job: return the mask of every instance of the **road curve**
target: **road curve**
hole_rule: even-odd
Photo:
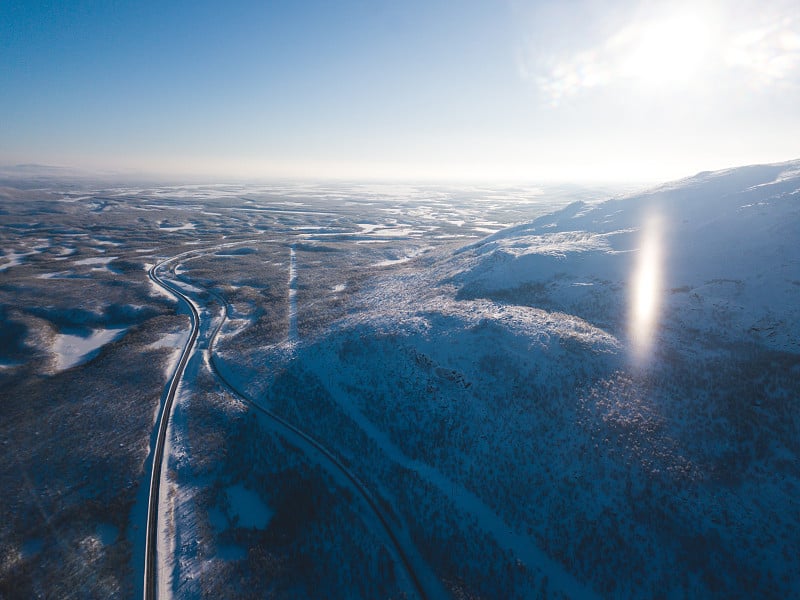
[[[145,546],[144,585],[144,600],[152,600],[156,599],[156,561],[158,530],[158,515],[160,491],[160,484],[167,430],[173,403],[176,393],[199,333],[199,314],[193,303],[176,287],[165,282],[158,275],[158,270],[167,264],[190,253],[183,253],[160,262],[149,269],[148,276],[152,282],[172,294],[190,309],[192,328],[189,339],[184,347],[178,364],[171,378],[162,408],[159,414],[158,431],[153,457],[149,492]]]
[[[441,595],[436,582],[427,577],[428,586],[424,585],[402,543],[377,502],[364,483],[327,448],[310,435],[264,407],[241,391],[220,372],[215,362],[213,350],[218,334],[228,317],[229,305],[223,298],[209,290],[204,290],[224,308],[223,317],[214,329],[209,339],[208,350],[208,364],[213,374],[230,393],[270,419],[291,438],[313,448],[327,461],[329,468],[345,477],[357,494],[362,497],[377,519],[400,560],[419,598],[424,600]],[[149,278],[157,285],[176,297],[190,309],[192,320],[192,333],[184,349],[179,363],[173,375],[160,417],[158,436],[152,468],[145,551],[144,600],[154,600],[156,596],[156,559],[159,489],[167,427],[174,397],[186,366],[193,351],[199,332],[199,312],[196,303],[176,286],[161,279],[158,275],[158,270],[167,264],[181,258],[190,256],[194,258],[211,251],[245,242],[237,242],[201,249],[196,249],[176,255],[157,264],[148,271]],[[430,594],[426,591],[426,587],[434,588]]]

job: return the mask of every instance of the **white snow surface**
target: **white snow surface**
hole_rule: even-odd
[[[297,293],[296,252],[294,246],[290,250],[290,261],[288,277],[288,295],[289,313],[288,317],[289,323],[287,338],[287,342],[290,344],[296,343],[298,338],[297,321]]]
[[[181,353],[189,337],[189,331],[183,330],[177,332],[165,333],[159,339],[144,348],[150,350],[164,348],[168,348],[172,350],[168,359],[165,363],[164,374],[168,379],[174,371],[180,358]]]
[[[111,262],[117,258],[119,258],[115,256],[107,257],[94,257],[77,260],[72,263],[75,265],[106,265]]]
[[[164,226],[163,223],[160,227],[160,231],[172,232],[188,230],[194,230],[196,226],[194,222],[188,222],[190,223],[185,223],[179,226]]]
[[[51,349],[56,356],[55,371],[62,371],[84,362],[103,346],[121,337],[128,328],[117,328],[115,329],[95,329],[87,336],[58,333]]]
[[[11,267],[20,265],[24,262],[24,258],[33,254],[37,254],[37,250],[26,252],[18,252],[14,250],[3,250],[2,256],[0,256],[0,261],[4,261],[0,265],[0,272],[7,270]]]

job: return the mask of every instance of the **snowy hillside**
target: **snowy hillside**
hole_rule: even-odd
[[[469,265],[454,278],[462,297],[493,298],[518,304],[556,307],[603,325],[624,336],[623,325],[630,316],[627,306],[635,304],[637,273],[644,251],[650,246],[653,293],[662,312],[655,317],[658,333],[696,330],[698,335],[712,332],[729,340],[749,340],[794,353],[800,350],[798,328],[800,321],[800,251],[800,161],[776,165],[756,166],[698,175],[642,194],[591,206],[580,202],[531,223],[505,230],[465,249]]]
[[[397,267],[362,289],[347,316],[324,335],[299,340],[289,351],[279,345],[251,351],[244,369],[233,331],[220,348],[220,366],[291,422],[306,424],[401,517],[419,551],[454,596],[531,597],[545,593],[570,597],[787,597],[800,593],[800,521],[796,500],[800,487],[800,244],[800,161],[702,174],[643,193],[597,204],[575,203],[551,215],[497,233],[454,252],[433,253]]]

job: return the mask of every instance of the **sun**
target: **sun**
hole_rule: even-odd
[[[688,12],[676,13],[636,24],[627,31],[625,36],[624,55],[620,63],[620,72],[623,77],[637,81],[648,86],[663,88],[684,85],[694,80],[702,70],[708,66],[717,40],[712,18],[700,12]]]

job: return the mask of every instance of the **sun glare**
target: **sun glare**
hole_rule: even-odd
[[[636,266],[632,278],[632,298],[630,324],[634,355],[639,360],[643,360],[649,355],[653,340],[657,323],[660,304],[661,276],[661,238],[659,220],[652,216],[645,224],[641,232],[641,239]]]
[[[786,78],[800,59],[800,36],[797,32],[799,20],[782,20],[778,27],[752,29],[752,25],[730,17],[716,2],[702,2],[692,5],[669,6],[638,15],[595,45],[576,47],[574,51],[540,61],[544,68],[534,72],[537,84],[554,108],[565,99],[590,89],[618,85],[648,90],[681,92],[690,86],[702,86],[730,75],[736,69],[762,75],[770,81]],[[527,65],[522,73],[529,77]]]
[[[621,73],[626,77],[654,86],[673,86],[687,83],[706,65],[714,43],[714,34],[709,22],[702,14],[686,14],[675,15],[639,24],[627,32],[630,42],[626,58],[621,63]]]

